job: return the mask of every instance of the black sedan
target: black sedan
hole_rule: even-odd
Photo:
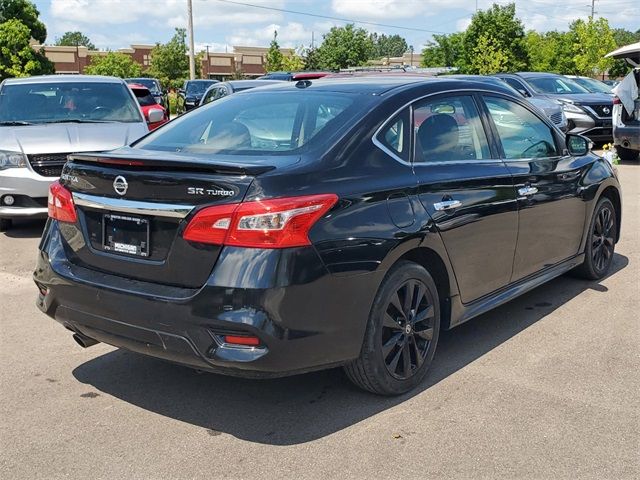
[[[34,275],[40,309],[73,332],[75,340],[84,347],[102,342],[210,372],[257,377],[282,376],[342,365],[355,384],[372,392],[394,396],[412,389],[424,378],[435,353],[439,334],[571,270],[596,281],[608,274],[620,233],[621,205],[618,179],[608,162],[590,153],[588,139],[561,133],[543,114],[505,87],[467,79],[378,78],[287,83],[238,93],[181,117],[129,146],[106,153],[71,155],[59,182],[51,187],[47,222]]]
[[[198,106],[202,97],[207,89],[212,85],[219,82],[216,80],[208,80],[203,79],[199,80],[188,80],[184,82],[183,87],[178,90],[176,101],[176,111],[178,114],[182,114]]]
[[[278,80],[235,80],[218,83],[210,86],[206,91],[199,102],[198,106],[204,105],[238,92],[254,88],[271,85],[281,82]]]

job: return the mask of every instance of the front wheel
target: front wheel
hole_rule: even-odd
[[[591,220],[585,247],[585,259],[582,265],[576,269],[576,273],[585,278],[592,280],[598,280],[604,277],[609,271],[613,262],[614,251],[617,234],[617,218],[615,209],[611,201],[608,198],[604,197],[598,201]]]
[[[394,266],[388,273],[375,298],[370,314],[360,357],[345,367],[346,374],[352,382],[361,388],[377,394],[386,395],[399,395],[412,389],[423,379],[434,356],[439,335],[440,319],[439,298],[435,283],[425,268],[412,262],[402,261]]]

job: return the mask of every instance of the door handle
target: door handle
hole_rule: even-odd
[[[538,189],[535,187],[530,186],[526,186],[518,189],[518,194],[521,196],[529,196],[538,193]]]
[[[443,201],[434,203],[433,206],[437,211],[444,211],[446,210],[458,208],[462,206],[462,202],[458,200],[445,200]]]

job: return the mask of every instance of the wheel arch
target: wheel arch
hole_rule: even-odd
[[[622,213],[620,193],[618,189],[611,185],[603,190],[599,198],[606,197],[613,203],[616,214],[616,242],[620,240],[621,217]]]

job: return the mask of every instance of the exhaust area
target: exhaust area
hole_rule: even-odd
[[[88,348],[98,343],[100,343],[96,340],[86,336],[79,333],[74,333],[72,336],[74,340],[75,340],[77,344],[84,348]]]

